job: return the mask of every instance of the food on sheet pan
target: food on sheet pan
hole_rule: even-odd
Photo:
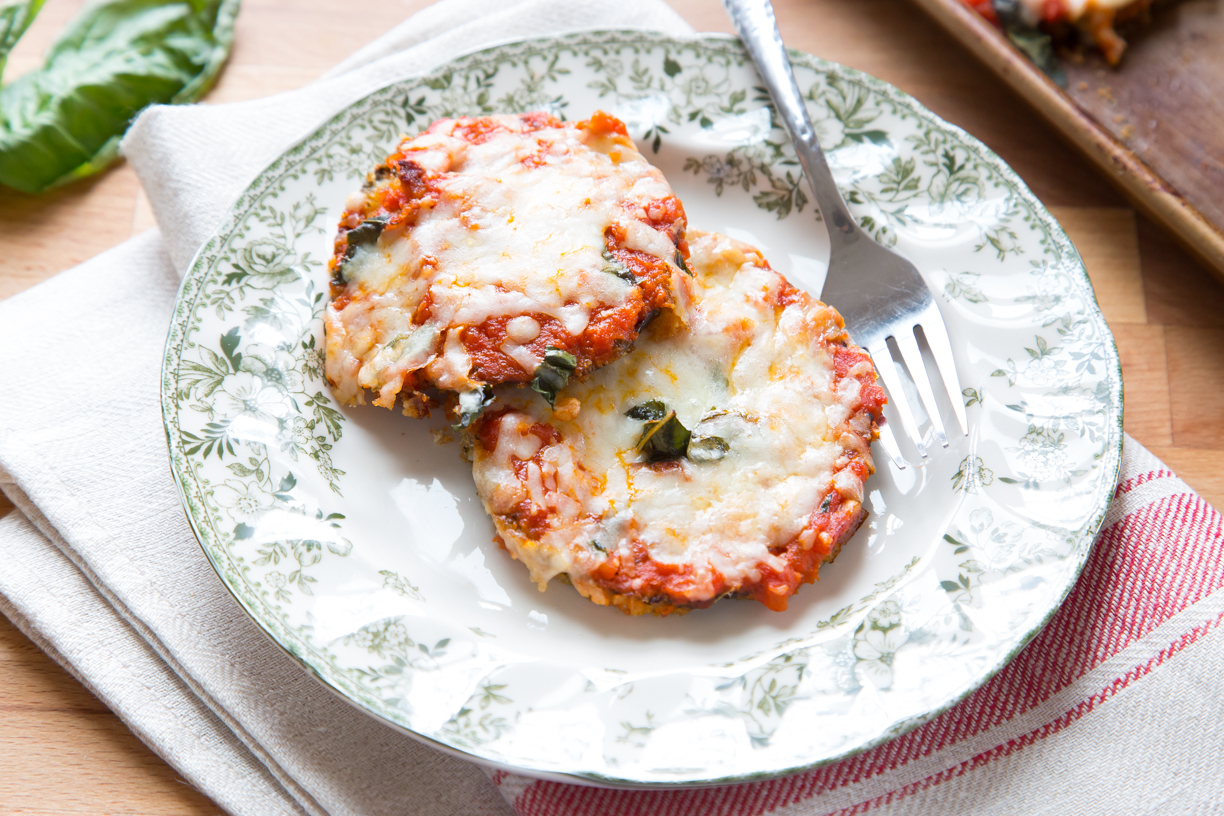
[[[1110,65],[1118,65],[1127,46],[1126,42],[1117,32],[1114,26],[1133,20],[1146,18],[1154,0],[962,0],[992,22],[1006,28],[1023,27],[1041,31],[1053,38],[1054,43],[1072,45],[1081,44],[1097,48]]]

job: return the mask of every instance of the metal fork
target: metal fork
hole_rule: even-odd
[[[770,0],[723,0],[724,6],[771,95],[780,117],[791,135],[798,157],[830,236],[831,250],[828,274],[820,298],[839,310],[852,337],[871,357],[903,425],[924,462],[929,456],[887,342],[893,338],[933,426],[935,441],[947,448],[949,443],[916,337],[916,328],[921,328],[946,388],[962,432],[968,434],[964,404],[947,330],[929,287],[912,263],[873,240],[853,219],[837,187],[814,130],[779,32]],[[884,423],[880,428],[880,442],[898,468],[907,466],[890,428]]]

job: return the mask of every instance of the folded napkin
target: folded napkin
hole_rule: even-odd
[[[1224,739],[1224,704],[1214,690],[1224,665],[1224,639],[1217,630],[1224,613],[1224,520],[1129,437],[1117,497],[1080,582],[1046,630],[1007,668],[958,706],[908,735],[841,763],[789,778],[699,791],[625,792],[537,781],[476,766],[436,751],[357,712],[319,685],[262,634],[225,591],[192,538],[170,474],[158,399],[161,354],[180,275],[247,181],[288,145],[343,105],[388,82],[494,40],[593,26],[689,30],[658,0],[623,0],[576,4],[548,0],[445,0],[412,18],[308,88],[255,103],[149,110],[123,143],[158,217],[160,232],[147,233],[0,305],[0,487],[20,509],[0,521],[0,611],[115,710],[140,738],[222,807],[233,814],[498,814],[588,816],[863,812],[919,813],[1205,811],[1220,802],[1222,786],[1213,750]],[[64,399],[50,380],[55,359],[70,366],[74,397]]]

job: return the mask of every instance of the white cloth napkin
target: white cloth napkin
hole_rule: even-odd
[[[21,511],[0,521],[0,611],[87,685],[145,741],[191,782],[234,814],[506,814],[508,805],[478,767],[435,751],[355,711],[310,678],[246,617],[214,576],[185,520],[170,472],[158,398],[160,362],[179,279],[196,251],[249,180],[279,153],[341,107],[379,87],[489,43],[580,28],[637,27],[681,33],[692,30],[659,0],[600,0],[575,4],[553,0],[446,0],[416,15],[307,88],[256,102],[147,110],[122,144],[151,201],[159,227],[0,305],[0,486]]]
[[[1216,691],[1224,660],[1224,519],[1129,437],[1117,496],[1081,580],[1048,628],[1001,673],[955,708],[901,738],[843,762],[787,778],[703,791],[614,791],[537,781],[499,772],[488,777],[477,766],[432,750],[356,711],[312,680],[247,618],[217,580],[187,526],[169,470],[157,391],[164,340],[181,273],[249,179],[293,141],[343,105],[386,83],[492,41],[583,27],[647,27],[680,34],[689,28],[659,0],[606,0],[578,5],[555,0],[443,0],[359,52],[318,83],[294,93],[237,105],[150,109],[138,120],[123,145],[151,200],[161,231],[147,233],[0,305],[0,487],[21,510],[0,520],[0,611],[91,689],[180,773],[232,814],[612,816],[806,816],[873,811],[898,814],[1216,812],[1224,792],[1214,748],[1224,741],[1224,701]]]

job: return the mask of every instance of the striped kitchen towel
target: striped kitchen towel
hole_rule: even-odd
[[[1129,437],[1118,494],[1082,578],[1050,625],[1001,673],[955,708],[907,735],[839,764],[773,781],[694,791],[614,791],[543,782],[505,773],[484,774],[470,763],[434,750],[359,713],[315,682],[260,632],[226,593],[191,536],[169,471],[158,394],[163,345],[182,269],[252,174],[287,144],[351,96],[495,38],[579,27],[635,25],[682,34],[688,27],[658,0],[445,0],[426,9],[342,66],[348,73],[269,101],[150,111],[126,143],[161,227],[0,305],[0,487],[20,510],[0,520],[0,611],[89,687],[174,768],[231,814],[319,816],[498,816],[729,816],[876,812],[917,814],[1207,812],[1224,809],[1215,750],[1224,740],[1224,702],[1217,690],[1224,665],[1221,516]],[[46,360],[73,360],[73,393],[90,395],[87,403],[66,399],[46,382]],[[60,330],[44,329],[51,312]]]

